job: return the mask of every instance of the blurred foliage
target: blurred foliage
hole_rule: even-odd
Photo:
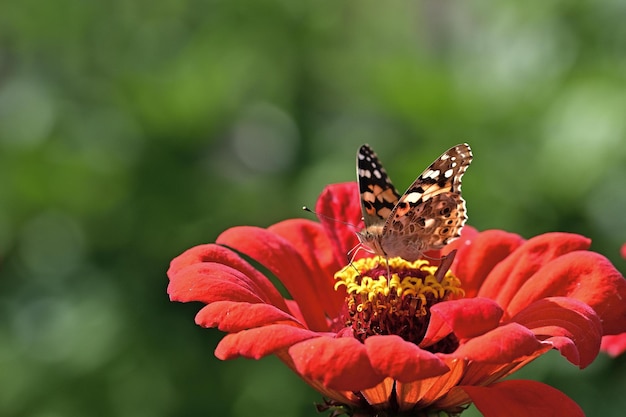
[[[317,395],[275,358],[221,362],[212,355],[221,333],[196,327],[192,318],[200,306],[169,303],[166,293],[168,261],[191,246],[213,241],[220,231],[237,224],[266,226],[285,218],[304,216],[299,207],[312,204],[326,183],[354,180],[354,155],[359,144],[368,142],[376,149],[396,184],[403,189],[445,148],[467,140],[476,157],[463,182],[471,223],[480,229],[501,228],[527,237],[553,230],[578,232],[592,238],[594,248],[626,270],[617,250],[626,239],[626,24],[626,3],[617,0],[524,2],[436,0],[398,3],[269,0],[255,1],[144,0],[103,2],[10,0],[0,5],[0,310],[0,416],[313,416]],[[520,376],[544,380],[572,396],[590,416],[621,416],[626,408],[626,360],[601,357],[582,373],[555,354],[532,363]]]

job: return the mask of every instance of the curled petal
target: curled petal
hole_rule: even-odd
[[[315,332],[290,325],[282,324],[274,324],[229,334],[222,339],[215,350],[215,356],[220,359],[225,360],[232,359],[241,356],[254,359],[258,359],[286,348],[304,340],[320,337],[320,333]]]
[[[468,298],[476,296],[484,281],[495,266],[508,256],[521,245],[525,241],[519,235],[498,230],[487,230],[476,235],[470,239],[464,239],[464,235],[453,243],[460,245],[455,264],[454,269],[455,274],[461,278]]]
[[[241,226],[228,229],[217,238],[217,243],[228,246],[249,256],[257,261],[272,272],[285,286],[293,298],[299,305],[309,328],[322,331],[327,330],[326,313],[324,309],[334,311],[336,307],[327,301],[330,299],[321,293],[333,291],[331,287],[316,285],[315,279],[319,279],[319,271],[310,271],[297,251],[290,242],[277,234],[262,228],[246,226]]]
[[[484,333],[497,327],[504,311],[492,300],[484,298],[470,298],[441,302],[431,307],[431,320],[425,338],[430,339],[429,331],[431,326],[435,329],[441,327],[440,322],[444,322],[455,334],[460,339],[475,337]]]
[[[172,300],[185,302],[190,301],[198,301],[211,302],[200,298],[192,298],[196,296],[207,296],[212,300],[215,296],[206,293],[202,287],[209,284],[209,280],[214,278],[232,282],[234,286],[241,286],[245,290],[264,302],[272,304],[286,310],[283,298],[271,282],[262,274],[230,249],[214,244],[206,244],[193,247],[177,257],[172,261],[167,274],[170,280],[168,291]],[[228,299],[227,293],[222,299]],[[213,289],[209,292],[219,292]],[[220,274],[213,274],[219,270]]]
[[[527,241],[519,247],[509,256],[492,269],[480,290],[478,295],[494,299],[502,306],[507,306],[514,297],[519,294],[519,290],[528,280],[534,274],[543,266],[553,260],[573,251],[586,250],[590,244],[590,240],[580,235],[565,233],[546,233],[533,238]],[[506,309],[511,315],[510,310]]]
[[[384,375],[389,376],[401,382],[410,382],[415,380],[428,378],[446,373],[450,370],[445,363],[435,355],[419,348],[415,344],[404,341],[401,337],[393,335],[385,336],[371,336],[365,340],[365,344],[372,366],[380,373]]]
[[[561,297],[554,297],[536,301],[514,316],[512,320],[523,325],[532,331],[538,338],[550,342],[571,362],[583,368],[589,365],[595,358],[599,351],[602,332],[602,325],[599,318],[592,308],[576,299]]]
[[[203,263],[191,265],[180,270],[170,277],[170,282],[168,286],[168,292],[172,301],[188,302],[199,301],[207,304],[213,302],[226,300],[256,303],[264,303],[265,301],[259,293],[255,291],[254,286],[250,279],[236,270],[225,265],[213,263]],[[286,305],[282,302],[282,306],[286,309]]]
[[[583,369],[585,367],[580,363],[582,362],[580,352],[578,348],[570,337],[564,336],[563,337],[557,336],[553,336],[545,340],[553,345],[555,349],[559,351],[567,360]]]
[[[242,302],[224,301],[218,301],[210,304],[201,309],[196,316],[196,324],[205,327],[216,327],[220,330],[226,332],[238,332],[242,330],[263,326],[276,323],[290,323],[293,325],[304,327],[291,315],[270,304],[254,304]]]
[[[510,315],[514,315],[531,303],[543,298],[558,296],[573,298],[579,300],[593,308],[600,318],[602,322],[604,334],[617,334],[626,331],[626,281],[610,262],[602,255],[587,251],[576,251],[561,256],[548,263],[538,271],[521,287],[508,306],[507,311]]]
[[[519,360],[521,358],[537,355],[551,348],[543,345],[528,328],[516,323],[510,323],[499,327],[473,339],[469,339],[466,343],[462,344],[451,356],[480,362],[498,364],[504,364]]]
[[[551,416],[585,417],[585,415],[581,408],[572,400],[564,394],[554,388],[540,382],[523,380],[509,380],[486,386],[464,386],[460,387],[471,397],[473,402],[484,417],[500,417],[504,414],[508,417]]]
[[[366,346],[355,339],[347,337],[335,338],[326,336],[312,339],[291,346],[289,353],[298,372],[307,378],[321,382],[326,387],[337,390],[357,391],[373,387],[383,381],[384,376],[372,367]]]

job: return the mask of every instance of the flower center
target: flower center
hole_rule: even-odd
[[[346,302],[348,313],[344,324],[351,328],[355,337],[362,341],[373,335],[397,335],[410,342],[418,344],[423,340],[430,318],[430,307],[439,302],[464,296],[460,280],[448,270],[442,277],[437,266],[433,266],[426,260],[408,262],[400,258],[385,259],[380,257],[359,259],[335,274],[335,290],[342,286],[346,287]],[[440,352],[452,351],[458,346],[458,341],[444,339],[435,346],[429,346],[428,350]]]

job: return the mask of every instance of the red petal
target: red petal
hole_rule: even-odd
[[[286,348],[304,340],[314,338],[320,338],[320,333],[284,324],[275,324],[229,334],[222,339],[215,350],[215,356],[223,360],[232,359],[241,356],[249,358],[258,359]]]
[[[617,357],[626,351],[626,333],[623,333],[619,335],[614,335],[604,336],[602,340],[601,349],[613,357]]]
[[[546,340],[552,344],[556,350],[557,350],[569,361],[573,364],[577,365],[581,370],[589,364],[581,365],[582,359],[578,348],[570,337],[564,336],[553,336]],[[591,360],[595,359],[595,355]]]
[[[173,260],[167,273],[170,280],[168,291],[172,300],[181,301],[203,301],[216,299],[214,294],[207,294],[207,290],[211,292],[217,292],[215,288],[202,290],[202,286],[207,284],[207,279],[214,277],[221,279],[230,280],[236,285],[240,285],[248,292],[268,303],[273,304],[282,309],[287,310],[283,299],[279,292],[267,278],[238,255],[228,249],[216,244],[206,244],[197,246],[189,249]],[[216,268],[223,272],[220,276],[215,275],[213,268],[219,265],[223,265]],[[195,295],[210,297],[206,299],[194,298]],[[228,299],[228,293],[226,293],[218,299]],[[241,297],[235,300],[245,301]]]
[[[497,328],[485,334],[469,340],[458,348],[451,356],[481,362],[499,364],[510,363],[524,357],[536,355],[541,353],[550,347],[544,347],[531,331],[525,327],[516,323],[510,323]]]
[[[430,344],[436,342],[438,338],[433,337],[432,333],[441,328],[449,327],[454,332],[457,337],[462,339],[466,338],[475,337],[484,333],[497,327],[504,311],[492,300],[484,298],[470,298],[443,302],[433,305],[430,310],[431,318],[423,344],[428,340]],[[446,326],[442,326],[441,322],[444,322]]]
[[[463,236],[453,243],[459,242],[459,248],[453,269],[454,273],[462,280],[467,299],[475,297],[483,284],[483,282],[495,266],[508,256],[525,241],[518,235],[498,230],[488,230],[473,236],[471,240],[463,240]]]
[[[464,376],[467,369],[467,362],[461,359],[447,357],[445,362],[450,370],[443,375],[407,383],[396,382],[396,389],[398,404],[401,411],[408,411],[412,409],[417,405],[418,409],[427,407],[439,399],[446,396],[459,382]],[[459,402],[453,405],[458,406]],[[448,407],[442,407],[443,410]]]
[[[457,239],[453,240],[450,244],[446,245],[444,249],[441,250],[442,254],[447,254],[454,250],[458,250],[462,247],[469,246],[472,242],[472,241],[478,237],[479,233],[473,226],[465,225],[461,231],[461,236]]]
[[[423,348],[430,346],[444,338],[453,332],[453,330],[448,323],[442,316],[437,314],[435,317],[431,317],[430,321],[428,324],[427,330],[422,340],[419,345],[422,349]]]
[[[188,302],[197,301],[207,304],[216,301],[230,300],[254,303],[262,303],[266,301],[255,291],[254,286],[250,279],[236,270],[221,264],[213,263],[203,263],[189,266],[179,271],[172,277],[168,287],[168,292],[172,301]],[[284,310],[286,307],[283,301]]]
[[[300,308],[296,302],[292,300],[285,300],[286,303],[288,308],[288,312],[294,317],[301,323],[305,323],[304,317],[302,315]]]
[[[523,325],[528,328],[539,338],[550,342],[571,362],[583,368],[589,365],[595,358],[599,351],[602,332],[602,325],[594,310],[584,303],[574,299],[561,297],[555,297],[536,301],[513,317],[512,320]]]
[[[322,226],[318,223],[309,220],[293,219],[277,223],[267,229],[288,240],[300,255],[310,271],[315,271],[319,282],[316,287],[319,293],[318,298],[329,303],[325,308],[330,317],[336,316],[343,305],[345,296],[338,292],[333,290],[335,282],[334,275],[345,263],[345,256],[341,265],[336,261],[332,245]]]
[[[310,220],[300,219],[289,219],[275,224],[269,227],[268,230],[275,233],[289,241],[298,252],[311,271],[325,271],[327,275],[332,277],[336,271],[340,269],[344,264],[336,261],[330,240],[321,224]]]
[[[288,351],[298,372],[313,380],[319,381],[325,386],[332,389],[350,391],[358,391],[373,387],[383,380],[384,376],[375,370],[370,363],[367,349],[364,344],[353,338],[345,337],[340,338],[326,337],[319,337],[292,346]]]
[[[316,204],[316,211],[321,215],[319,219],[331,241],[333,244],[335,255],[338,263],[344,265],[347,261],[347,255],[350,250],[357,246],[358,242],[355,232],[359,230],[362,223],[361,217],[362,217],[358,187],[355,182],[328,185],[322,192]],[[355,226],[349,227],[339,222],[344,222]]]
[[[270,304],[254,304],[242,302],[222,301],[218,301],[210,304],[202,308],[196,316],[196,324],[205,327],[218,327],[219,330],[226,332],[238,332],[242,330],[253,328],[276,323],[290,324],[303,327],[294,317],[290,315]]]
[[[372,336],[366,339],[365,343],[372,366],[381,374],[388,376],[402,382],[409,382],[445,374],[449,369],[447,365],[435,355],[419,348],[415,344],[404,341],[401,337],[393,335],[385,336]]]
[[[268,269],[283,283],[293,298],[299,305],[310,329],[323,331],[328,329],[324,307],[333,312],[334,308],[322,294],[332,290],[324,287],[324,277],[320,276],[323,271],[311,271],[291,243],[277,234],[262,228],[247,226],[241,226],[228,229],[217,238],[217,243],[228,246],[251,257]]]
[[[463,390],[467,393],[484,417],[500,417],[504,415],[508,417],[523,417],[534,416],[541,417],[554,416],[585,417],[584,412],[574,401],[561,392],[550,386],[536,381],[516,380],[507,380],[486,387],[476,386],[462,386]]]
[[[390,401],[393,396],[394,398],[394,388],[396,385],[396,381],[388,376],[384,381],[372,388],[361,390],[359,393],[366,402],[377,409],[386,409],[390,408]],[[358,413],[352,415],[358,417],[372,417],[368,413],[364,416]]]
[[[620,253],[622,257],[622,258],[626,259],[626,243],[624,243],[621,248]]]
[[[604,334],[618,334],[626,331],[626,281],[610,262],[606,258],[599,254],[587,251],[576,251],[559,257],[548,263],[531,277],[527,281],[517,292],[507,308],[507,312],[512,316],[534,301],[553,296],[562,296],[577,299],[587,304],[595,310],[602,322]]]
[[[505,259],[493,268],[480,289],[479,295],[496,300],[502,306],[507,306],[519,291],[520,287],[545,264],[565,254],[573,251],[587,249],[590,243],[589,239],[579,235],[564,233],[547,233],[533,238],[527,241]],[[507,312],[512,313],[507,308]]]

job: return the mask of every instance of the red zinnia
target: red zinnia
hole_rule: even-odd
[[[485,416],[567,415],[583,416],[581,409],[562,393],[537,381],[500,380],[549,350],[556,349],[572,363],[584,369],[598,354],[602,335],[626,332],[626,281],[605,257],[587,250],[591,241],[583,236],[552,232],[528,240],[500,230],[478,232],[466,226],[461,237],[439,253],[428,254],[435,259],[455,249],[459,250],[449,273],[425,262],[407,263],[398,258],[389,260],[390,280],[384,259],[363,258],[346,268],[346,253],[358,243],[353,230],[326,218],[357,224],[361,216],[356,185],[349,183],[326,187],[315,208],[323,216],[320,223],[302,219],[285,220],[266,229],[246,226],[227,229],[214,243],[191,248],[171,262],[168,292],[173,301],[199,301],[207,304],[196,316],[197,324],[227,332],[214,353],[222,360],[242,356],[257,359],[273,353],[327,399],[325,407],[338,407],[354,415],[396,414],[417,415],[440,411],[456,415],[473,402]],[[267,277],[238,255],[237,251],[257,261],[279,279],[293,298],[285,300]]]

